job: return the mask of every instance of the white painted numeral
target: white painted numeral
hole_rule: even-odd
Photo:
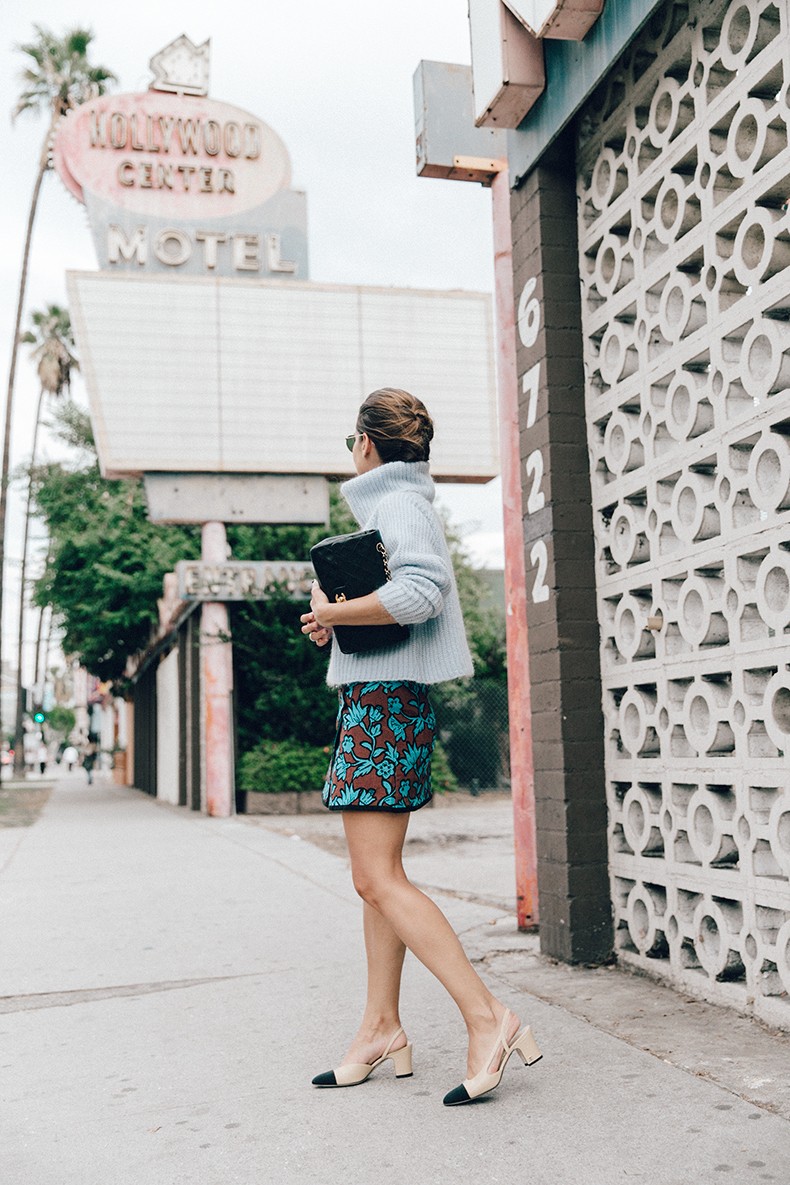
[[[538,280],[532,276],[525,284],[518,303],[517,322],[520,339],[525,348],[530,349],[537,340],[541,323],[541,310],[539,301],[534,295]],[[541,488],[544,471],[544,463],[541,451],[537,449],[530,453],[526,461],[526,475],[532,482],[527,499],[526,512],[531,515],[545,507],[545,495]],[[535,604],[549,600],[550,590],[546,583],[546,575],[548,567],[548,553],[545,541],[539,540],[531,547],[530,560],[532,565],[537,568],[532,589],[532,599]],[[541,373],[541,363],[537,362],[522,377],[522,394],[528,397],[526,413],[526,430],[531,429],[536,424]]]
[[[519,335],[524,346],[529,349],[535,344],[540,328],[541,314],[540,305],[537,299],[532,296],[537,284],[536,278],[532,277],[526,282],[519,301],[517,319]]]
[[[538,362],[523,375],[522,382],[522,394],[529,394],[529,401],[527,409],[527,428],[533,427],[537,416],[537,407],[540,379],[541,362]]]
[[[543,508],[545,504],[545,496],[540,488],[544,469],[543,458],[540,450],[534,450],[527,459],[526,464],[527,477],[532,476],[532,486],[528,496],[527,507],[527,513],[532,514]]]
[[[548,556],[546,544],[543,540],[539,540],[533,546],[530,552],[530,560],[533,565],[537,565],[537,571],[532,590],[532,599],[534,603],[546,602],[549,598],[549,589],[545,582],[545,578],[548,564]]]

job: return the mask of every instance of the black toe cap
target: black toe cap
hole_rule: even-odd
[[[464,1085],[462,1084],[446,1094],[443,1100],[444,1105],[450,1106],[464,1104],[472,1101]]]
[[[318,1075],[312,1079],[312,1085],[323,1087],[335,1087],[338,1085],[334,1071],[329,1071]]]

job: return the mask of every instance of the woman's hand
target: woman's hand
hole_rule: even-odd
[[[311,589],[311,608],[314,619],[321,626],[325,628],[330,628],[328,623],[325,619],[324,612],[331,602],[321,588],[317,581],[314,580]]]
[[[302,614],[300,619],[303,624],[301,632],[309,637],[317,646],[322,647],[326,645],[331,640],[332,634],[331,628],[326,628],[319,625],[316,621],[312,613]]]
[[[331,628],[323,627],[316,621],[314,614],[312,612],[301,615],[300,619],[302,623],[302,627],[301,632],[309,637],[317,646],[321,647],[326,645],[331,640],[332,632]]]
[[[321,631],[320,640],[316,639],[318,645],[325,645],[331,636],[334,626],[378,625],[391,624],[396,621],[383,606],[376,592],[361,597],[335,603],[330,601],[316,581],[311,589],[311,613],[303,615],[301,619],[303,623],[302,632],[311,635]]]
[[[331,640],[332,634],[331,627],[323,625],[319,619],[321,612],[330,602],[318,584],[314,580],[311,593],[311,612],[301,615],[302,628],[301,632],[309,637],[318,647],[323,647]]]

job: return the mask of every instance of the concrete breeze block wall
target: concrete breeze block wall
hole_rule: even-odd
[[[790,213],[790,9],[784,0],[694,0],[662,6],[577,120],[578,215],[587,429],[590,462],[603,703],[609,858],[618,958],[711,1000],[726,1002],[776,1025],[790,1027]]]

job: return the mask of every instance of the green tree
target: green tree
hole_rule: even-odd
[[[75,728],[76,722],[76,716],[73,710],[58,703],[47,712],[47,723],[51,732],[57,734],[61,737],[67,739]]]
[[[2,617],[7,499],[9,475],[11,427],[17,359],[26,289],[33,230],[43,178],[52,165],[51,152],[53,138],[58,122],[68,111],[89,99],[105,92],[109,83],[116,81],[115,76],[104,67],[91,64],[87,53],[94,34],[76,27],[60,37],[36,24],[34,40],[18,47],[28,61],[21,77],[23,88],[13,112],[14,118],[24,113],[45,114],[47,122],[31,199],[24,243],[7,390],[0,490],[0,621]],[[2,639],[0,635],[0,669],[2,661]]]
[[[27,331],[20,340],[34,346],[33,359],[36,364],[40,387],[33,437],[31,468],[28,474],[20,582],[20,596],[17,637],[17,692],[15,721],[14,774],[24,778],[25,768],[23,745],[24,689],[23,682],[23,639],[27,592],[27,571],[32,500],[32,479],[30,475],[36,464],[38,439],[45,397],[60,398],[65,390],[70,390],[71,372],[79,366],[73,351],[74,340],[68,311],[56,305],[48,305],[45,310],[34,312],[31,317],[35,332]],[[34,670],[34,683],[38,677],[38,671]]]
[[[155,525],[149,522],[142,481],[112,481],[101,477],[87,415],[70,402],[55,414],[56,435],[80,448],[77,463],[70,468],[59,462],[41,466],[33,471],[33,497],[38,514],[44,519],[51,542],[46,571],[36,584],[35,599],[40,606],[51,605],[64,631],[63,648],[104,681],[122,679],[127,657],[144,647],[157,620],[157,600],[162,594],[162,577],[180,561],[200,554],[199,528]]]
[[[292,739],[319,746],[332,743],[338,699],[325,683],[328,651],[308,642],[301,633],[299,615],[308,605],[297,605],[283,592],[264,602],[253,602],[231,606],[231,630],[233,639],[234,677],[239,753],[250,752],[259,740],[284,741]],[[229,527],[228,536],[235,559],[308,560],[311,546],[327,535],[326,527],[275,526]],[[335,487],[330,487],[330,535],[356,530],[356,522]]]

